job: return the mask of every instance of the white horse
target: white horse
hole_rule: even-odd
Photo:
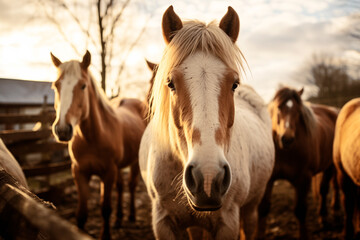
[[[28,189],[29,189],[25,176],[22,170],[22,169],[17,161],[11,153],[7,148],[1,138],[0,141],[0,170],[4,170],[9,174],[24,187]]]
[[[240,221],[244,221],[243,227],[246,239],[254,238],[257,222],[257,208],[273,169],[274,161],[274,149],[271,132],[271,121],[264,102],[250,87],[240,85],[239,75],[242,68],[242,54],[235,43],[239,30],[239,19],[237,13],[230,7],[218,26],[214,23],[206,24],[196,21],[182,22],[170,6],[164,14],[162,24],[163,34],[167,47],[158,68],[151,96],[150,122],[143,136],[139,152],[141,173],[152,201],[152,219],[154,234],[157,239],[188,239],[187,230],[192,233],[193,227],[205,229],[214,239],[238,239],[240,235]],[[235,100],[234,93],[238,86],[239,96]]]

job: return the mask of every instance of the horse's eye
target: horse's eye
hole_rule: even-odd
[[[86,88],[86,84],[83,84],[81,87],[82,91],[83,90]]]
[[[232,91],[236,91],[234,90],[239,86],[239,82],[234,82],[236,83],[233,83],[232,87]]]
[[[173,79],[168,78],[167,86],[169,87],[171,91],[175,91],[175,86],[172,80]]]

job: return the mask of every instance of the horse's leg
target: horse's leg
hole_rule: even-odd
[[[320,221],[325,229],[328,225],[327,219],[328,213],[326,204],[327,196],[329,189],[329,185],[331,180],[333,176],[334,170],[334,166],[332,165],[324,171],[322,177],[320,185],[320,194],[321,198],[320,205],[320,212],[319,210],[320,216]]]
[[[189,236],[189,240],[210,240],[212,239],[210,235],[207,231],[202,228],[198,227],[191,227],[187,229],[187,231]]]
[[[266,233],[266,229],[267,215],[269,214],[271,206],[271,197],[274,180],[270,180],[267,184],[265,192],[261,202],[260,203],[258,209],[259,218],[258,221],[258,228],[257,239],[265,239]]]
[[[122,223],[123,213],[122,205],[123,199],[123,178],[121,169],[118,169],[117,179],[116,179],[117,197],[117,204],[115,228],[120,228]]]
[[[185,240],[189,239],[188,236],[186,229],[180,229],[177,224],[173,221],[173,218],[169,216],[167,211],[158,204],[159,203],[153,202],[152,213],[152,224],[155,237],[155,239],[160,240]]]
[[[340,188],[339,184],[337,180],[336,173],[336,169],[334,165],[333,170],[333,175],[332,180],[333,192],[334,190],[333,197],[331,203],[332,208],[334,212],[339,212],[341,207],[340,204],[340,196],[341,196],[340,192]]]
[[[137,158],[136,161],[132,166],[131,164],[131,169],[129,182],[130,200],[130,210],[129,221],[135,222],[136,218],[135,203],[135,192],[138,181],[139,171],[140,173],[139,163]]]
[[[88,214],[88,209],[87,202],[89,195],[90,190],[89,189],[89,182],[90,176],[88,176],[81,172],[78,166],[79,165],[72,164],[72,171],[75,182],[76,188],[77,186],[78,198],[78,203],[76,213],[77,222],[77,226],[81,229],[84,229]]]
[[[295,208],[295,214],[299,222],[300,228],[300,239],[303,240],[309,239],[309,235],[308,230],[306,224],[307,204],[306,200],[311,184],[311,176],[303,176],[300,180],[300,181],[294,184],[296,192],[296,200],[297,200]]]
[[[259,200],[245,206],[241,209],[242,211],[241,213],[243,217],[243,227],[246,240],[251,240],[255,238],[256,228],[257,230],[258,218],[258,214]]]
[[[117,176],[117,168],[114,164],[114,166],[110,165],[107,172],[106,173],[103,177],[100,188],[101,194],[100,192],[101,202],[101,209],[103,220],[103,228],[101,234],[101,239],[111,239],[110,228],[110,218],[112,210],[111,203],[111,198],[112,188],[115,180]]]
[[[351,178],[343,171],[340,173],[338,173],[338,176],[339,184],[342,188],[344,194],[343,199],[345,210],[345,219],[344,236],[346,240],[352,240],[354,237],[354,227],[353,223],[354,213],[356,201],[356,192],[357,190],[355,184],[353,183]]]

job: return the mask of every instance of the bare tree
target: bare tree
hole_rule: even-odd
[[[126,39],[127,43],[120,46],[114,44],[121,36],[121,32],[126,30],[126,26],[124,16],[125,11],[127,10],[131,0],[101,0],[89,1],[88,5],[82,1],[70,0],[55,0],[51,1],[43,0],[37,0],[42,7],[47,17],[57,28],[59,32],[63,37],[66,42],[68,42],[77,54],[82,55],[78,50],[75,44],[69,36],[65,32],[61,17],[56,14],[61,9],[71,18],[73,22],[83,34],[86,38],[86,45],[90,44],[96,49],[100,56],[101,62],[99,71],[101,76],[101,87],[106,90],[106,85],[107,77],[110,71],[114,71],[113,61],[114,55],[118,56],[120,54],[114,54],[116,48],[121,48],[122,56],[122,60],[117,60],[121,64],[116,66],[118,69],[118,73],[114,82],[120,82],[119,79],[126,63],[126,59],[132,49],[136,46],[145,30],[149,19],[153,16],[151,14],[144,23],[143,27],[130,38]],[[82,17],[87,10],[89,15],[87,23]],[[92,18],[96,15],[96,20]]]
[[[315,86],[318,90],[316,95],[312,96],[309,100],[315,102],[341,107],[345,103],[352,98],[360,96],[360,82],[350,76],[348,72],[348,66],[346,62],[336,59],[330,55],[322,54],[314,54],[310,60],[301,69],[299,76],[297,80],[305,84]]]

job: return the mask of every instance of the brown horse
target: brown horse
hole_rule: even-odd
[[[322,221],[326,220],[327,213],[326,202],[326,197],[329,187],[329,183],[334,174],[334,168],[332,158],[332,146],[334,135],[334,131],[337,114],[337,110],[326,106],[306,103],[301,100],[303,89],[299,91],[285,87],[277,91],[274,98],[268,106],[272,120],[273,138],[275,145],[275,167],[259,209],[259,238],[264,238],[266,225],[266,216],[270,209],[270,199],[274,181],[278,179],[286,179],[295,187],[297,202],[296,200],[295,214],[300,224],[300,239],[308,239],[308,233],[305,221],[307,209],[306,198],[310,188],[312,177],[318,173],[324,172],[321,180],[320,187],[321,202],[320,213]]]
[[[334,144],[334,160],[337,171],[337,174],[339,185],[342,189],[344,196],[343,203],[344,203],[346,218],[344,231],[345,239],[349,240],[354,239],[360,239],[360,232],[358,232],[356,237],[354,238],[356,231],[360,231],[360,98],[356,98],[347,103],[342,109],[339,114],[336,126]]]
[[[141,138],[146,125],[144,118],[145,105],[140,101],[135,99],[127,99],[122,101],[119,107],[115,107],[110,104],[104,93],[98,86],[88,70],[91,59],[91,54],[87,51],[81,62],[73,60],[63,63],[51,53],[52,60],[58,71],[58,78],[53,85],[55,93],[55,107],[57,115],[53,125],[53,131],[58,141],[69,142],[69,150],[72,161],[72,172],[78,192],[77,225],[83,229],[87,218],[87,202],[89,195],[89,180],[92,175],[98,175],[101,180],[101,198],[102,214],[104,222],[101,237],[105,239],[110,239],[110,225],[109,220],[111,213],[111,192],[115,181],[118,192],[117,215],[116,225],[120,226],[123,214],[122,209],[122,200],[123,182],[120,169],[129,166],[131,170],[129,183],[130,197],[130,213],[129,220],[135,221],[135,211],[134,194],[138,179],[139,170],[138,157],[138,151]]]

